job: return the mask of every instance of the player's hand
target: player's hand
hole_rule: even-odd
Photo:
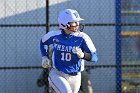
[[[77,47],[75,49],[74,47],[72,51],[75,55],[76,53],[79,58],[83,58],[84,57],[84,53],[82,52],[81,48]]]
[[[50,59],[49,61],[48,57],[44,56],[42,58],[42,67],[45,68],[51,67],[50,64]]]

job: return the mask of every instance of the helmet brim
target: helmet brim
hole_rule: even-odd
[[[72,20],[70,21],[69,19],[69,22],[78,22],[83,20],[85,19],[80,18],[78,19]]]

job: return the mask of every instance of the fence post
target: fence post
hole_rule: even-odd
[[[50,32],[49,31],[49,0],[46,0],[46,27],[45,25],[46,29],[46,33]],[[47,83],[44,88],[44,93],[50,93],[50,86],[48,80]],[[49,73],[49,70],[46,71]]]
[[[116,24],[118,25],[115,26],[116,32],[116,93],[121,93],[121,89],[122,83],[121,84],[122,78],[121,63],[121,25],[118,24],[121,24],[121,0],[116,0],[116,7],[115,5],[116,11]]]

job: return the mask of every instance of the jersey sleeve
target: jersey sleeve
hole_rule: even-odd
[[[40,45],[40,50],[42,57],[45,56],[49,57],[48,56],[48,51],[49,45],[53,44],[53,38],[57,35],[61,34],[61,31],[59,30],[57,31],[50,31],[41,38]]]
[[[44,56],[48,56],[47,49],[48,51],[48,45],[42,42],[42,40],[40,40],[40,50],[42,57]]]
[[[40,50],[42,57],[45,56],[49,57],[48,56],[48,47],[51,43],[52,45],[53,39],[52,41],[53,35],[52,36],[53,32],[49,32],[43,36],[40,41]]]
[[[97,56],[96,49],[91,39],[88,35],[84,33],[83,35],[83,39],[84,39],[82,44],[84,52],[89,53],[91,53],[92,56],[91,61],[93,62],[97,62],[98,58]]]

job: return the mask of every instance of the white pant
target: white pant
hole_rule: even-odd
[[[81,72],[78,72],[78,74],[74,76],[69,75],[57,70],[58,69],[53,69],[55,68],[51,69],[50,73],[49,74],[49,78],[48,79],[50,84],[57,93],[78,93],[79,90],[81,85]]]

